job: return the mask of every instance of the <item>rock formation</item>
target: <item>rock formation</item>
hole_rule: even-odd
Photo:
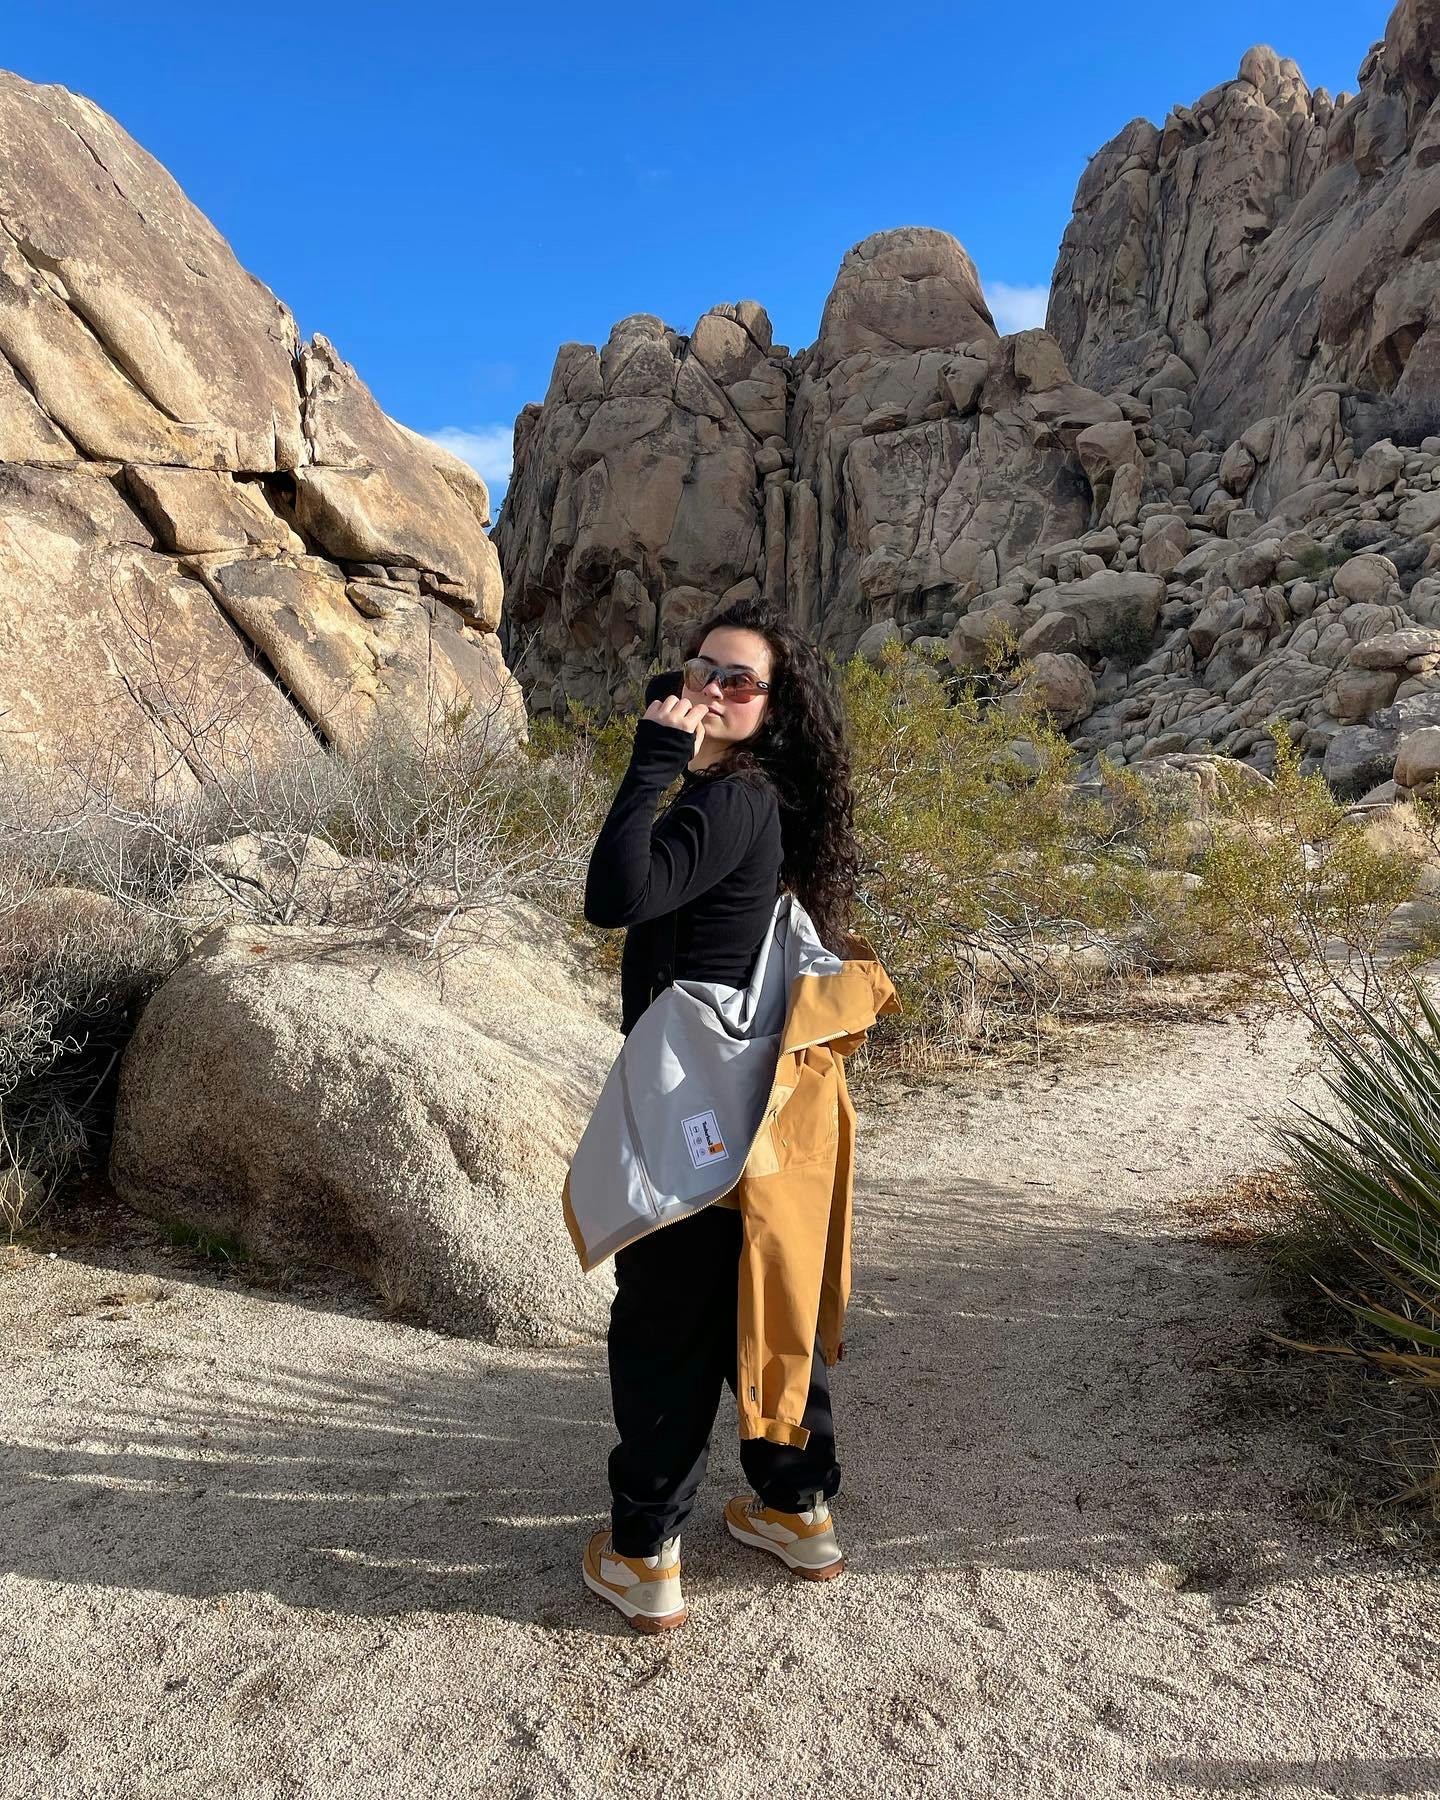
[[[133,784],[183,792],[212,757],[358,745],[374,727],[416,735],[462,708],[484,708],[509,733],[523,731],[523,708],[499,654],[500,581],[484,484],[462,463],[384,416],[357,376],[322,337],[302,348],[291,313],[251,275],[163,169],[98,108],[69,92],[0,73],[0,617],[0,762],[9,767],[108,757]]]
[[[558,1343],[601,1334],[614,1284],[608,1269],[586,1278],[580,1268],[556,1202],[570,1158],[620,1038],[604,1017],[612,997],[579,969],[554,918],[518,902],[488,922],[488,937],[449,956],[442,979],[437,964],[386,952],[320,928],[218,923],[148,1003],[122,1061],[110,1171],[118,1192],[141,1211],[237,1240],[259,1257],[285,1262],[297,1254],[354,1271],[394,1304],[436,1326],[505,1343]]]
[[[1283,420],[1316,388],[1342,402],[1346,425],[1380,402],[1433,404],[1440,387],[1440,287],[1433,275],[1440,239],[1440,124],[1432,106],[1440,89],[1440,9],[1433,0],[1404,0],[1361,68],[1357,95],[1309,91],[1296,65],[1261,47],[1246,54],[1237,78],[1172,111],[1161,130],[1138,118],[1093,159],[1080,184],[1055,273],[1048,323],[1080,378],[1104,387],[1132,387],[1163,421],[1210,429],[1227,443],[1265,416]],[[1272,484],[1272,499],[1283,497],[1284,480]]]
[[[515,472],[496,536],[504,557],[521,575],[505,631],[506,659],[540,706],[563,710],[563,694],[598,703],[627,686],[638,693],[651,654],[673,643],[696,612],[716,595],[749,586],[764,574],[767,536],[783,577],[784,513],[769,522],[756,459],[781,469],[790,364],[784,350],[771,344],[769,320],[759,306],[715,307],[685,339],[648,314],[619,322],[602,352],[575,343],[561,346],[544,405],[527,407],[516,424]]]
[[[868,238],[844,257],[813,348],[789,356],[754,301],[712,309],[687,339],[648,316],[621,322],[604,350],[564,345],[545,401],[517,421],[515,477],[496,532],[508,588],[501,639],[533,709],[634,704],[652,657],[668,657],[680,627],[722,598],[760,590],[779,600],[840,659],[896,639],[973,669],[1004,631],[1032,662],[1027,691],[1046,700],[1093,770],[1096,752],[1124,761],[1217,749],[1266,767],[1278,721],[1312,767],[1352,793],[1388,779],[1406,738],[1440,720],[1440,493],[1440,0],[1401,0],[1352,97],[1309,90],[1295,65],[1262,48],[1247,53],[1238,75],[1156,126],[1133,122],[1085,170],[1057,265],[1047,330],[998,337],[969,257],[945,233],[909,227]],[[1425,759],[1408,752],[1400,768],[1409,792]]]
[[[602,353],[583,345],[562,346],[545,403],[525,410],[516,426],[516,470],[496,534],[510,592],[502,634],[509,662],[537,709],[561,707],[566,696],[603,706],[635,697],[652,656],[668,654],[688,622],[719,598],[759,592],[784,602],[824,642],[849,649],[877,619],[918,620],[964,604],[1040,543],[1075,535],[1088,521],[1092,496],[1074,448],[1086,427],[1124,422],[1121,406],[1073,385],[1054,341],[1037,331],[999,339],[968,255],[946,233],[909,227],[867,239],[845,257],[814,348],[794,357],[772,343],[768,315],[752,301],[711,309],[686,339],[645,314],[619,323]]]

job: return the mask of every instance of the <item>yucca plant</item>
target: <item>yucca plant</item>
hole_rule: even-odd
[[[1356,1344],[1327,1346],[1302,1343],[1294,1347],[1362,1358],[1416,1387],[1440,1391],[1440,1010],[1421,986],[1410,983],[1414,1012],[1357,1010],[1355,1024],[1327,1023],[1323,1036],[1331,1063],[1323,1083],[1338,1105],[1333,1118],[1299,1106],[1305,1124],[1275,1127],[1273,1134],[1311,1201],[1341,1226],[1367,1273],[1360,1281],[1370,1291],[1346,1298],[1320,1282],[1321,1288],[1369,1331]],[[1439,1471],[1398,1498],[1440,1495]]]

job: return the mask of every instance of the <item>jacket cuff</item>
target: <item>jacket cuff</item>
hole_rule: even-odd
[[[695,753],[695,733],[689,729],[673,726],[657,720],[642,718],[636,722],[628,774],[647,781],[655,781],[664,786],[687,766]]]
[[[766,1419],[757,1415],[743,1416],[739,1417],[739,1436],[742,1440],[758,1439],[803,1450],[807,1447],[811,1433],[808,1428],[776,1419]]]

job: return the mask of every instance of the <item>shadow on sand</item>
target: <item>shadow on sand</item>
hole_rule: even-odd
[[[58,1359],[52,1399],[30,1409],[0,1457],[0,1566],[30,1577],[213,1597],[263,1591],[292,1607],[366,1615],[458,1608],[556,1624],[597,1623],[574,1578],[580,1542],[606,1516],[605,1457],[613,1441],[603,1347],[505,1352],[376,1319],[333,1326],[337,1306],[243,1292],[197,1310],[191,1293],[182,1329],[141,1331],[122,1400],[89,1408],[65,1397]],[[1225,1428],[1202,1430],[1206,1343],[1227,1341],[1239,1275],[1204,1247],[1126,1237],[1053,1200],[950,1179],[943,1190],[871,1188],[864,1196],[847,1354],[833,1381],[847,1480],[837,1507],[852,1569],[1067,1569],[1103,1585],[1107,1574],[1160,1563],[1164,1581],[1235,1604],[1282,1570],[1248,1524],[1243,1486],[1226,1473],[1242,1458]],[[728,1396],[716,1428],[711,1478],[687,1530],[687,1567],[757,1586],[785,1576],[762,1558],[737,1559],[716,1525],[720,1500],[740,1487]],[[137,1255],[124,1272],[183,1289],[186,1277]]]

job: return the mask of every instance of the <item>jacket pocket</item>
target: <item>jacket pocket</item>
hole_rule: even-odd
[[[838,1144],[838,1086],[834,1062],[828,1051],[813,1046],[806,1049],[799,1066],[796,1087],[777,1115],[776,1126],[785,1162],[800,1163],[834,1155]]]

